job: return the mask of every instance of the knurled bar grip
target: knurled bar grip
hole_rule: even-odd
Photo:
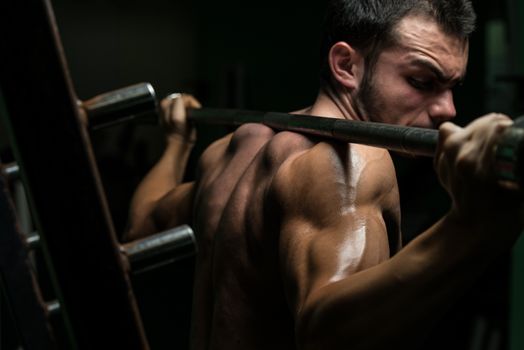
[[[306,134],[330,138],[350,143],[356,143],[379,147],[419,156],[434,156],[438,140],[438,131],[436,130],[379,123],[358,121],[303,115],[296,115],[284,113],[214,109],[205,108],[188,110],[188,118],[196,123],[200,123],[220,125],[239,125],[247,123],[261,123],[275,129],[280,130],[294,131]]]
[[[247,123],[261,123],[278,130],[285,130],[325,137],[345,142],[369,145],[418,156],[434,156],[438,140],[438,131],[429,129],[378,123],[282,113],[205,108],[189,110],[188,117],[194,122],[215,125],[238,126]],[[156,97],[153,87],[148,83],[141,83],[103,94],[84,102],[83,105],[89,117],[89,128],[93,130],[135,119],[145,122],[158,122],[157,117],[149,113],[157,109]],[[524,152],[524,121],[518,117],[514,126],[507,130],[498,142],[494,164],[497,180],[506,187],[522,187],[524,170],[524,163],[521,159]]]
[[[195,123],[237,126],[248,123],[260,123],[278,130],[294,131],[306,134],[325,137],[345,142],[369,145],[418,156],[434,156],[438,141],[438,130],[387,124],[302,115],[297,115],[282,113],[204,108],[188,110],[188,118]],[[494,165],[495,173],[499,183],[506,188],[515,189],[524,188],[524,128],[524,121],[522,117],[515,120],[515,125],[507,130],[499,140],[495,154]]]

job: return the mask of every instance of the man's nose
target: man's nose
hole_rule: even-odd
[[[437,126],[438,125],[446,121],[453,119],[456,115],[456,111],[453,100],[453,95],[452,91],[448,89],[442,92],[436,96],[434,100],[429,107],[429,116]]]

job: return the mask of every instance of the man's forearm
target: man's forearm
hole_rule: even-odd
[[[187,163],[193,144],[183,140],[183,138],[177,135],[172,135],[167,138],[167,143],[166,148],[161,158],[146,176],[139,185],[132,199],[131,204],[129,218],[129,226],[126,239],[131,240],[157,232],[155,223],[151,214],[155,207],[158,201],[168,193],[173,190],[182,182]]]
[[[498,239],[494,242],[490,241],[488,234],[463,227],[447,216],[417,238],[391,259],[370,269],[359,272],[343,280],[326,286],[312,293],[304,305],[298,317],[298,341],[302,349],[328,348],[333,349],[361,349],[406,348],[416,344],[422,337],[445,312],[452,303],[457,300],[484,270],[489,263],[510,247],[519,234],[509,235],[506,241]]]

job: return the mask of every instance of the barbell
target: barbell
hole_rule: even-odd
[[[225,109],[202,108],[188,110],[188,119],[196,124],[238,126],[248,123],[260,123],[280,131],[292,131],[345,142],[379,147],[416,156],[434,156],[438,141],[438,130],[370,122],[347,120],[316,116],[281,113]],[[103,94],[84,102],[83,105],[88,115],[89,128],[94,130],[133,119],[157,123],[157,101],[153,87],[148,83],[141,83]],[[498,182],[506,188],[515,189],[524,188],[524,117],[516,119],[514,125],[506,130],[501,137],[496,147],[494,168]]]

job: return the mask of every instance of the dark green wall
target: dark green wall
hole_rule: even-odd
[[[199,21],[197,61],[199,69],[198,73],[201,81],[207,81],[207,98],[211,105],[287,111],[302,107],[311,102],[316,95],[318,56],[320,35],[319,35],[323,9],[323,1],[304,2],[295,0],[285,1],[270,0],[262,2],[251,2],[238,0],[220,1],[202,1],[198,7]],[[227,94],[235,94],[235,91],[228,91],[232,84],[241,88],[240,96],[233,98]]]
[[[511,309],[511,350],[520,350],[524,349],[524,237],[521,238],[514,251],[513,266],[513,283]]]
[[[513,265],[513,279],[511,317],[511,350],[519,350],[524,349],[524,237],[522,237],[514,250]],[[515,61],[515,71],[524,77],[524,2],[520,0],[514,0],[516,19],[515,21],[516,25],[514,37],[515,51],[517,58]],[[521,95],[517,97],[524,100],[524,95]]]

